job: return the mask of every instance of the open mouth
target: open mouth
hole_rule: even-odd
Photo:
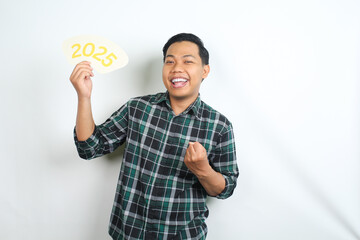
[[[181,78],[175,78],[171,80],[172,86],[175,88],[180,88],[185,86],[186,84],[187,86],[188,80],[189,79]]]

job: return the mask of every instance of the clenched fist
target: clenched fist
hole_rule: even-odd
[[[225,188],[225,180],[223,175],[213,169],[210,165],[207,157],[207,153],[205,148],[198,142],[190,142],[185,155],[184,162],[185,164],[192,173],[195,174],[206,191],[210,196],[215,196],[221,193]]]
[[[212,169],[208,161],[206,149],[198,142],[190,142],[185,155],[184,162],[188,169],[198,177],[202,177],[208,175],[209,171],[213,170]]]
[[[94,75],[92,71],[94,69],[90,66],[90,62],[84,61],[78,64],[77,64],[72,73],[70,77],[70,80],[77,92],[79,98],[90,98],[92,89],[92,83],[91,79]]]

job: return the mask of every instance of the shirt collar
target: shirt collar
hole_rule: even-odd
[[[182,114],[187,114],[191,112],[195,115],[194,116],[198,118],[199,120],[201,117],[201,110],[200,112],[201,103],[200,92],[197,98]],[[167,90],[166,92],[158,95],[153,102],[154,104],[158,104],[162,102],[165,102],[167,106],[171,109],[170,99],[169,98],[169,94]]]

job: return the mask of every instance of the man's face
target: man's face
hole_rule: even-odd
[[[184,100],[193,102],[197,98],[202,80],[202,79],[206,78],[210,70],[209,65],[203,65],[199,54],[199,50],[197,44],[187,41],[173,43],[168,49],[165,57],[165,61],[163,67],[163,82],[170,95],[170,100]]]

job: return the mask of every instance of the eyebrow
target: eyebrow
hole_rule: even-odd
[[[191,58],[196,58],[196,57],[190,54],[182,56],[182,58],[193,57]],[[175,58],[175,56],[173,55],[167,55],[166,58],[170,57]]]

